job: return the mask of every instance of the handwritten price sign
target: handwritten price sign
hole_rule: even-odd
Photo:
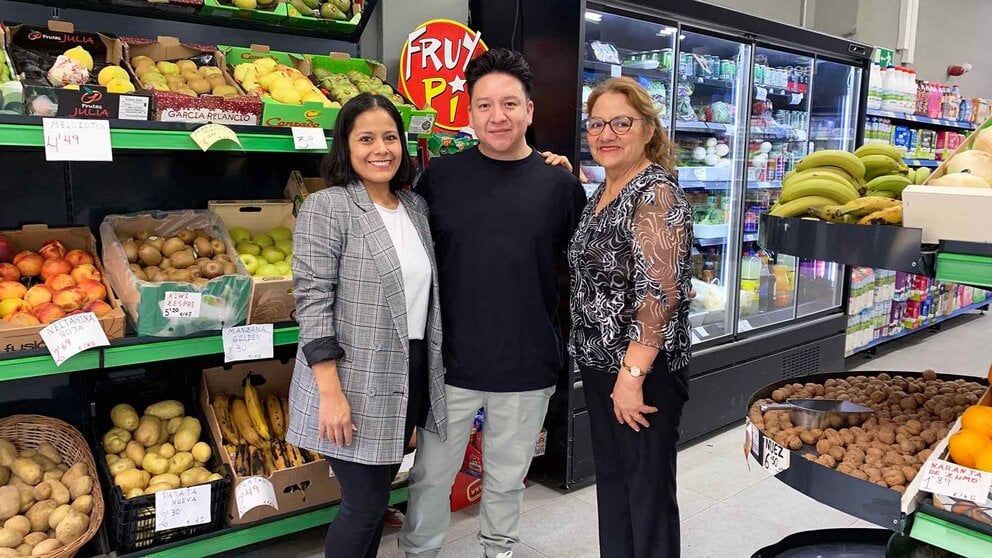
[[[155,519],[155,531],[161,531],[210,523],[211,517],[211,484],[206,484],[181,489],[158,492],[155,495],[156,512]]]
[[[202,300],[202,293],[169,291],[165,293],[163,305],[163,317],[168,318],[195,318],[200,316],[200,311]]]
[[[222,334],[225,362],[273,358],[273,324],[256,324],[222,329]]]
[[[265,505],[269,506],[277,510],[279,509],[275,494],[274,488],[271,482],[264,477],[253,476],[242,479],[235,489],[236,502],[240,519],[249,511],[257,507]]]
[[[762,467],[774,475],[786,470],[790,467],[790,452],[769,437],[764,437],[762,450]]]
[[[992,474],[954,464],[947,461],[939,459],[925,465],[920,485],[922,490],[936,494],[973,502],[980,505],[984,505],[988,499],[990,488],[992,484]]]
[[[99,346],[108,346],[109,342],[95,314],[89,312],[66,317],[58,320],[41,330],[40,334],[57,366],[59,366],[66,360],[82,351]]]
[[[212,123],[201,126],[191,133],[190,136],[194,141],[204,152],[217,143],[223,141],[230,141],[243,148],[243,147],[236,133],[228,127],[221,124]]]
[[[44,118],[43,123],[43,131],[45,144],[46,160],[51,161],[113,161],[109,122],[104,120],[66,119]]]
[[[326,137],[322,128],[291,127],[294,143],[295,150],[326,150],[328,147]]]

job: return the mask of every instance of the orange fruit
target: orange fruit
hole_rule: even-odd
[[[957,464],[971,468],[975,468],[977,455],[984,449],[992,443],[992,440],[980,433],[969,430],[962,430],[950,437],[948,446],[951,458]]]
[[[974,431],[992,439],[992,407],[980,405],[974,405],[967,408],[962,415],[961,420],[963,429]]]
[[[992,472],[992,443],[978,452],[975,463],[975,468],[982,471]]]

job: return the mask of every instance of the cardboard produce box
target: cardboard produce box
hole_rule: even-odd
[[[0,75],[6,75],[9,79],[0,79],[0,114],[23,114],[23,108],[22,104],[23,94],[23,87],[16,77],[16,72],[13,66],[12,60],[5,46],[7,42],[6,38],[7,32],[3,25],[0,23]]]
[[[295,467],[275,471],[265,479],[272,484],[279,509],[263,505],[247,511],[243,516],[239,516],[236,499],[239,485],[247,479],[238,475],[227,451],[222,445],[217,451],[221,458],[235,473],[232,488],[228,519],[229,525],[241,525],[330,503],[340,498],[340,487],[337,479],[332,476],[327,461],[320,459]],[[211,395],[222,392],[237,396],[243,392],[242,381],[250,374],[254,377],[259,377],[265,382],[255,386],[261,399],[271,394],[281,396],[287,396],[295,362],[292,358],[286,364],[276,360],[259,361],[232,365],[228,368],[222,367],[203,370],[200,398],[204,414],[215,439],[222,440],[222,434],[211,404]]]
[[[244,201],[208,201],[208,210],[220,217],[229,232],[237,226],[246,229],[254,236],[259,233],[267,232],[276,227],[284,227],[295,230],[294,206],[292,202],[284,200],[263,200],[257,201],[248,200]],[[281,275],[279,276],[257,276],[252,278],[252,291],[248,314],[248,323],[275,323],[295,320],[295,307],[292,276]]]
[[[283,26],[294,28],[317,30],[340,33],[353,33],[360,23],[362,15],[360,8],[353,10],[352,17],[344,20],[338,20],[319,17],[317,10],[310,9],[302,0],[287,1],[288,18],[283,22]],[[355,0],[352,5],[360,7],[364,3],[360,0]]]
[[[284,24],[288,16],[287,5],[281,0],[276,0],[266,5],[259,3],[256,9],[240,9],[230,0],[204,0],[203,7],[200,11],[200,15],[242,19],[275,24]]]
[[[235,248],[219,217],[206,211],[183,210],[168,212],[140,213],[126,215],[108,215],[99,228],[105,265],[111,282],[119,296],[139,335],[170,337],[186,336],[200,331],[217,330],[243,324],[246,320],[251,291],[251,279],[237,257],[231,258],[237,269],[237,274],[219,276],[208,280],[202,287],[188,282],[167,281],[152,282],[139,279],[131,269],[119,235],[125,238],[147,235],[168,238],[184,230],[207,231],[212,238],[222,240],[226,245],[226,254],[236,254]],[[175,315],[165,316],[165,301],[170,292],[193,293],[189,316]]]
[[[294,217],[298,215],[300,209],[306,197],[310,194],[327,187],[322,177],[303,177],[299,171],[292,171],[284,191],[285,195],[293,204],[293,213]]]
[[[75,31],[73,24],[67,21],[51,20],[47,28],[18,24],[10,25],[7,40],[8,52],[12,55],[15,69],[22,77],[24,114],[47,117],[103,119],[149,120],[152,113],[152,99],[148,93],[141,91],[129,93],[112,93],[97,83],[98,72],[106,65],[121,65],[123,48],[119,40],[109,35]],[[89,82],[72,89],[51,85],[47,76],[51,63],[67,50],[81,46],[92,56],[94,68],[89,72]]]
[[[43,243],[49,240],[60,240],[67,250],[79,249],[88,251],[94,258],[96,267],[102,274],[102,282],[107,292],[107,301],[113,310],[97,319],[109,340],[123,338],[125,331],[125,322],[124,311],[111,286],[107,273],[100,260],[96,240],[87,227],[50,228],[43,225],[25,225],[20,230],[0,231],[0,236],[9,242],[16,253],[24,250],[37,251]],[[46,347],[39,333],[46,325],[22,326],[14,326],[0,319],[0,351],[9,352]]]
[[[142,88],[130,61],[138,56],[147,56],[157,63],[161,61],[173,61],[198,57],[212,59],[210,65],[220,69],[225,83],[239,92],[237,96],[202,95],[195,97],[170,91],[149,90],[155,100],[154,120],[169,122],[215,123],[241,125],[258,125],[262,116],[262,100],[255,95],[245,93],[227,72],[224,56],[212,46],[181,43],[177,38],[160,36],[157,40],[125,39],[125,68],[133,75],[136,87]]]

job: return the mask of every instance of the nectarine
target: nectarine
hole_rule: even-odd
[[[44,260],[41,270],[41,277],[46,280],[50,277],[62,274],[69,274],[73,268],[69,263],[69,262],[61,258],[51,258]]]
[[[104,300],[107,295],[106,287],[99,281],[88,279],[84,279],[77,284],[77,288],[81,289],[85,293],[86,301],[88,302]]]
[[[9,281],[15,281],[19,280],[21,275],[19,269],[14,265],[10,263],[0,263],[0,280]]]
[[[20,272],[22,276],[36,276],[40,273],[44,260],[41,256],[36,253],[29,251],[23,251],[15,255],[13,262]]]
[[[82,304],[86,301],[86,295],[79,287],[71,287],[56,292],[53,297],[53,303],[59,306],[67,312],[81,308]]]
[[[14,249],[10,243],[4,238],[0,238],[0,262],[11,262],[13,257],[15,253]]]
[[[42,323],[49,324],[66,316],[65,310],[59,306],[53,303],[46,303],[34,308],[33,315]]]
[[[61,274],[49,278],[45,281],[45,285],[49,287],[54,291],[58,291],[67,288],[76,286],[75,280],[70,276],[66,274]]]
[[[21,299],[23,298],[27,290],[24,285],[16,281],[0,281],[0,299],[16,298]]]
[[[101,317],[109,313],[113,309],[108,303],[101,300],[87,302],[82,308],[82,312],[93,312],[97,317]]]
[[[96,259],[88,252],[84,250],[74,249],[66,253],[64,257],[73,267],[79,266],[83,264],[94,264]]]
[[[5,298],[0,301],[0,318],[4,318],[16,312],[30,312],[32,308],[30,304],[19,298]]]
[[[53,239],[45,242],[39,249],[37,253],[46,259],[55,258],[63,258],[66,252],[65,247],[61,241]]]
[[[73,268],[69,273],[71,277],[75,280],[77,284],[81,282],[85,279],[97,280],[98,281],[102,279],[102,275],[93,264],[82,264]]]
[[[18,326],[25,326],[40,325],[41,323],[39,319],[31,314],[23,312],[16,312],[5,318],[5,321]]]
[[[54,292],[49,286],[39,284],[29,288],[23,298],[27,302],[34,308],[43,304],[51,302]]]

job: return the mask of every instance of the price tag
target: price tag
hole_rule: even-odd
[[[746,419],[745,440],[745,458],[749,452],[757,462],[760,458],[760,450],[759,445],[760,435],[757,426],[751,422],[749,418]]]
[[[786,470],[790,467],[790,452],[778,444],[771,438],[767,436],[763,438],[761,463],[764,468],[774,475]]]
[[[326,150],[328,147],[324,130],[320,128],[298,127],[291,127],[294,143],[294,148],[298,150]]]
[[[200,317],[200,311],[202,299],[201,293],[191,292],[186,292],[166,291],[162,307],[163,317],[168,318],[195,318]]]
[[[277,510],[279,509],[273,485],[268,479],[257,476],[253,476],[242,479],[235,488],[237,508],[240,520],[247,512],[257,507],[265,505],[269,506]]]
[[[109,120],[64,119],[46,118],[42,120],[45,145],[46,161],[113,161],[112,153]]]
[[[163,491],[155,493],[155,532],[210,523],[211,517],[211,484],[205,484],[181,489]]]
[[[794,93],[790,95],[790,100],[789,104],[792,105],[796,105],[801,103],[803,99],[803,94],[799,93]]]
[[[940,459],[927,463],[923,469],[920,487],[925,491],[958,499],[970,501],[983,506],[988,499],[990,488],[992,484],[992,473],[985,472],[965,467]]]
[[[190,136],[202,151],[207,151],[210,147],[219,142],[224,140],[231,141],[243,148],[236,133],[228,127],[221,124],[212,123],[201,126],[191,133]]]
[[[755,96],[756,100],[761,101],[766,101],[768,93],[764,87],[757,86],[755,89]]]
[[[107,337],[94,313],[88,312],[63,318],[53,322],[39,332],[57,367],[74,355],[87,349],[99,346],[108,346],[109,342]]]
[[[267,323],[265,324],[257,324],[226,328],[222,330],[222,334],[225,363],[237,361],[273,358],[273,324]]]
[[[611,77],[620,77],[622,68],[620,65],[615,65],[615,64],[610,66],[610,73]]]

